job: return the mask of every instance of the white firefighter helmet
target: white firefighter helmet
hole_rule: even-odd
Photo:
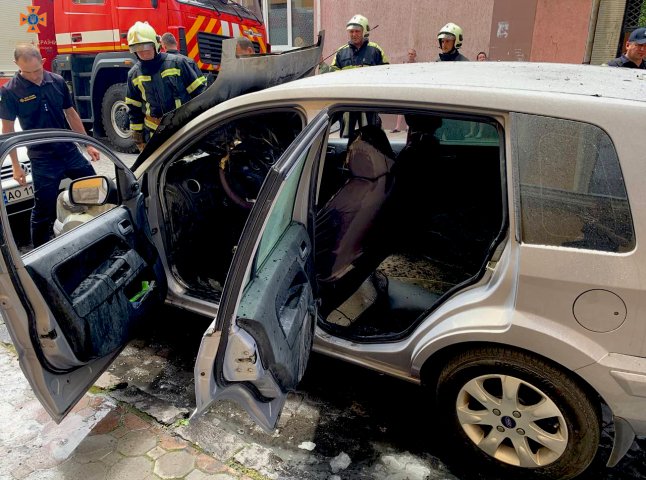
[[[127,39],[130,52],[134,53],[143,49],[146,49],[151,43],[154,47],[156,52],[160,52],[160,45],[159,38],[151,25],[146,22],[137,21],[128,31],[127,35]]]
[[[370,29],[368,20],[364,15],[356,14],[349,20],[346,26],[347,30],[354,29],[358,27],[363,29],[364,36],[368,36],[368,33]]]
[[[440,29],[440,31],[437,38],[441,48],[441,40],[444,38],[455,38],[455,45],[454,45],[456,49],[461,47],[463,40],[463,32],[461,27],[456,24],[452,23],[448,23]]]

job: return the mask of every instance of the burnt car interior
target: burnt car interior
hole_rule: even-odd
[[[507,223],[503,207],[504,167],[499,131],[494,120],[452,118],[423,113],[405,114],[409,129],[406,137],[389,138],[380,123],[381,115],[399,112],[339,112],[333,116],[325,154],[320,161],[314,220],[314,245],[321,326],[339,336],[367,341],[405,336],[431,310],[458,289],[479,279]],[[236,119],[210,130],[166,166],[160,178],[168,260],[177,279],[186,287],[186,294],[208,301],[218,301],[241,231],[266,174],[303,128],[303,119],[292,111],[274,111]],[[348,129],[348,118],[356,118],[356,124]]]
[[[210,301],[219,300],[226,275],[243,227],[267,173],[304,127],[302,117],[292,111],[274,111],[235,120],[214,128],[195,142],[167,166],[163,174],[162,189],[164,220],[167,227],[167,255],[174,274],[185,285],[187,294]]]
[[[505,219],[503,204],[504,163],[498,131],[495,122],[463,120],[410,112],[404,116],[409,127],[406,141],[389,139],[379,121],[353,130],[345,138],[329,139],[321,177],[317,207],[315,250],[319,289],[321,326],[336,335],[357,340],[377,341],[405,336],[433,308],[437,306],[454,291],[475,281],[482,273],[503,230]],[[342,114],[338,114],[341,137],[345,135]]]

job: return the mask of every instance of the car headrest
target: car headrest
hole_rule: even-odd
[[[360,138],[351,143],[348,153],[348,167],[352,176],[371,180],[375,180],[389,172],[393,161],[376,148]]]

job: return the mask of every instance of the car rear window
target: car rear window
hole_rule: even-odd
[[[635,246],[635,237],[627,194],[617,154],[611,139],[602,129],[586,123],[548,117],[516,113],[512,115],[513,129],[513,152],[520,198],[521,240],[526,243],[616,252],[631,251]]]

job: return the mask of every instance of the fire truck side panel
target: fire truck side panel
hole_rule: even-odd
[[[158,35],[162,34],[167,30],[168,18],[168,9],[169,3],[174,3],[174,0],[157,0],[157,8],[153,8],[152,4],[152,0],[111,0],[114,5],[115,24],[118,31],[119,42],[117,45],[119,50],[128,50],[127,39],[127,33],[130,27],[137,21],[147,21],[154,28]]]
[[[73,0],[57,0],[63,8],[54,8],[54,12],[57,48],[60,54],[70,53],[77,54],[95,53],[115,50],[119,40],[117,31],[114,26],[112,13],[114,0],[105,0],[103,4],[81,3],[73,3]]]

